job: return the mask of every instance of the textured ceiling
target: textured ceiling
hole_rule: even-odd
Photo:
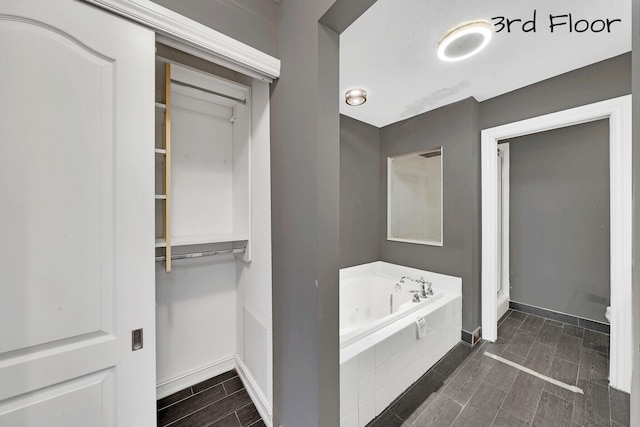
[[[387,125],[471,96],[481,101],[626,52],[631,51],[631,0],[482,0],[379,0],[340,36],[340,81],[341,113],[379,127]],[[490,44],[476,56],[460,62],[441,62],[436,55],[437,42],[446,31],[460,22],[485,18],[493,23],[496,31]],[[355,87],[365,88],[369,95],[366,103],[358,108],[344,104],[344,91]],[[523,32],[521,22],[513,22],[510,33],[502,26],[494,16],[531,21],[535,12],[535,31]],[[577,32],[594,21],[622,19],[610,25],[610,30]],[[573,32],[569,32],[569,17],[558,16],[571,14]],[[557,24],[552,33],[550,15],[557,16],[552,21]],[[594,29],[598,30],[604,25],[595,21]],[[534,23],[528,23],[525,28],[531,30]]]

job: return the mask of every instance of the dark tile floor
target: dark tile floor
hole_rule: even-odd
[[[232,370],[202,382],[161,399],[157,402],[158,416],[157,427],[190,427],[266,427],[252,401],[251,400],[235,370]]]
[[[376,418],[367,427],[487,426],[504,427],[530,426],[535,427],[618,427],[629,426],[630,395],[609,387],[608,377],[609,363],[609,336],[604,334],[513,310],[509,311],[499,322],[498,339],[495,343],[481,342],[473,348],[461,342]],[[584,394],[575,393],[545,380],[487,356],[485,351],[526,367],[543,375],[583,389]]]

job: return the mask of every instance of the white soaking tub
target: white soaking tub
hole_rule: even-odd
[[[461,340],[461,278],[454,277],[382,262],[375,262],[340,270],[340,359],[341,427],[352,427],[363,426],[380,413],[398,396]],[[416,280],[423,277],[426,282],[431,282],[434,295],[417,303],[412,301],[413,295],[409,290],[419,290],[420,286],[411,280],[399,281],[404,275]],[[426,336],[418,339],[416,322],[420,317],[426,320]]]

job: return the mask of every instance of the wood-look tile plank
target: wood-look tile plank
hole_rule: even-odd
[[[630,426],[630,394],[611,388],[609,389],[610,395],[610,401],[611,419],[618,424],[622,426]]]
[[[503,409],[500,409],[491,427],[529,427],[530,423],[521,419],[518,417]]]
[[[469,401],[467,407],[471,406],[484,413],[489,418],[490,422],[494,419],[508,392],[502,390],[483,381]]]
[[[242,427],[235,413],[232,413],[215,422],[211,424],[208,424],[207,427]]]
[[[466,360],[468,358],[474,354],[477,349],[466,344],[459,343],[450,351],[435,365],[433,369],[446,377],[448,377],[462,365]]]
[[[177,421],[172,427],[203,427],[215,422],[245,406],[251,402],[250,397],[244,389],[235,393],[220,400],[214,404],[209,405],[190,415]],[[222,387],[220,384],[216,387]]]
[[[378,417],[368,424],[366,427],[406,427],[407,425],[399,417],[389,410],[387,410]]]
[[[165,397],[157,401],[157,409],[159,410],[192,396],[192,392],[190,387]]]
[[[581,355],[582,347],[582,339],[573,336],[565,335],[558,343],[555,356],[573,363],[579,363]]]
[[[250,426],[251,427],[266,427],[266,425],[263,420],[260,420]]]
[[[222,384],[227,394],[232,394],[239,390],[244,389],[244,385],[238,376],[233,378],[225,381]]]
[[[609,346],[610,348],[609,336],[603,333],[597,332],[590,330],[585,329],[584,334],[583,343],[583,347],[594,350],[601,353],[609,355]]]
[[[511,312],[509,315],[509,317],[522,322],[523,321],[527,318],[528,314],[520,311],[515,310],[511,310]]]
[[[502,406],[503,409],[513,414],[517,414],[522,419],[528,422],[533,420],[538,403],[544,387],[545,381],[541,379],[523,372],[519,372],[518,376],[506,397]]]
[[[507,340],[511,340],[512,338],[518,330],[522,322],[509,317],[503,321],[498,328],[498,337],[500,337]]]
[[[462,410],[462,406],[445,395],[443,394],[439,394],[431,405],[424,410],[412,425],[418,427],[434,427],[438,426],[447,427],[451,425],[460,413]],[[386,425],[382,424],[378,427],[387,427]]]
[[[523,322],[519,329],[522,331],[528,332],[534,335],[537,335],[541,329],[544,323],[545,319],[542,317],[532,315],[528,315],[526,319]]]
[[[569,402],[547,392],[543,392],[531,427],[563,427],[569,425],[571,421],[573,409],[573,403]]]
[[[519,356],[512,353],[506,350],[502,353],[501,357],[508,360],[518,364],[520,365],[524,365],[525,359],[525,357]]]
[[[543,325],[536,337],[536,341],[546,345],[555,347],[558,343],[562,332],[562,326],[558,326],[555,324],[556,322],[545,320]]]
[[[481,363],[475,359],[471,359],[460,369],[451,382],[450,381],[442,392],[460,404],[465,405],[469,400],[478,387],[485,378],[491,369],[491,367]]]
[[[484,354],[486,352],[499,356],[504,352],[509,342],[504,339],[499,337],[495,342],[491,342],[485,341],[482,345],[474,355],[473,358],[485,364],[492,366],[497,362],[494,358],[489,357]]]
[[[609,359],[607,355],[598,352],[587,348],[582,348],[579,375],[579,379],[589,380],[605,386],[609,385],[608,376],[609,378]]]
[[[545,325],[550,325],[558,327],[562,329],[562,328],[564,324],[563,322],[550,319],[549,318],[545,318]]]
[[[584,329],[573,325],[565,324],[564,324],[562,332],[562,334],[580,338],[582,339],[584,335]]]
[[[564,360],[559,358],[554,358],[550,367],[548,375],[549,377],[557,380],[569,385],[577,385],[577,380],[579,365]],[[572,403],[575,397],[575,392],[566,389],[549,382],[545,384],[544,390]]]
[[[492,423],[494,417],[488,415],[477,408],[470,405],[466,405],[463,409],[452,425],[452,427],[490,427]]]
[[[206,406],[225,398],[226,394],[221,384],[214,386],[166,408],[160,410],[158,414],[159,426],[164,426],[186,416],[199,410]]]
[[[520,371],[517,369],[507,364],[498,361],[493,367],[485,379],[485,382],[493,386],[506,392],[508,392],[511,388]]]
[[[535,339],[535,335],[526,331],[520,330],[511,338],[510,342],[505,351],[513,354],[520,357],[526,358],[533,344]]]
[[[219,384],[227,380],[239,376],[234,368],[233,370],[226,372],[206,380],[199,383],[193,386],[192,387],[194,394],[214,386]]]
[[[431,404],[438,394],[444,387],[446,378],[441,374],[434,370],[430,370],[413,385],[407,392],[391,405],[391,409],[397,416],[411,425],[420,414]]]
[[[597,427],[610,425],[610,406],[608,388],[602,385],[597,384],[587,380],[578,380],[578,386],[583,390],[584,394],[576,394],[574,404],[573,421],[584,427]]]
[[[524,366],[533,370],[543,375],[547,375],[555,353],[555,346],[551,346],[545,345],[541,342],[534,342],[525,360]]]
[[[507,318],[509,317],[512,312],[512,310],[507,310],[499,320],[498,318],[498,323],[497,321],[498,326]]]
[[[253,403],[251,403],[237,410],[236,413],[238,419],[242,427],[246,427],[252,424],[261,419],[260,415],[257,410],[257,409]]]

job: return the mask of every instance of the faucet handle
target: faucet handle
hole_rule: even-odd
[[[432,284],[432,282],[426,282],[427,286],[427,294],[432,295],[433,295]]]

